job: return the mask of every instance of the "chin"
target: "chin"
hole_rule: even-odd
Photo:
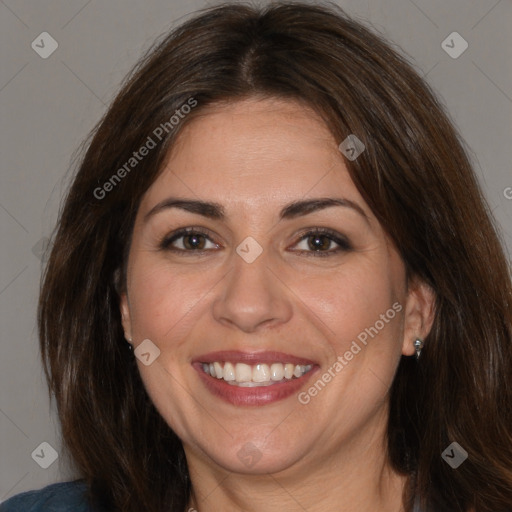
[[[211,455],[212,459],[220,466],[228,471],[240,474],[253,475],[261,475],[276,474],[284,471],[294,465],[297,460],[297,454],[285,453],[273,453],[271,454],[260,451],[248,442],[240,447],[236,452],[228,456],[224,455],[219,459]]]

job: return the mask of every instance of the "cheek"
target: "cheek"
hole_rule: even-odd
[[[396,338],[396,334],[399,330],[399,323],[398,316],[392,306],[396,301],[392,278],[385,270],[385,265],[376,263],[364,265],[348,265],[328,275],[300,281],[297,286],[296,293],[320,321],[337,354],[343,353],[351,343],[359,336],[363,339],[369,328],[373,334],[375,325],[380,334]],[[381,315],[385,315],[383,321]]]
[[[203,274],[199,280],[188,273],[173,270],[166,262],[155,262],[153,258],[142,256],[138,258],[134,257],[131,279],[129,285],[130,306],[132,325],[134,333],[140,339],[147,338],[154,339],[157,344],[166,344],[168,339],[179,337],[179,332],[186,326],[196,310],[201,308],[202,300],[208,290],[213,286]]]

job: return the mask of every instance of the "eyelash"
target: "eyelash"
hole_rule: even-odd
[[[317,257],[327,257],[332,256],[341,252],[347,252],[354,249],[348,240],[334,231],[327,228],[313,228],[303,232],[298,236],[300,237],[295,243],[295,245],[314,236],[323,236],[340,246],[334,250],[330,249],[326,251],[314,251],[296,250],[292,252],[298,252],[308,256]],[[194,235],[199,235],[203,236],[212,243],[210,232],[202,228],[190,227],[180,229],[166,237],[159,244],[160,249],[182,254],[188,256],[201,255],[212,249],[195,250],[191,250],[175,248],[171,244],[182,237]]]

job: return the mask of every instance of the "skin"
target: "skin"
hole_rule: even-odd
[[[426,337],[432,325],[434,295],[428,287],[413,280],[406,282],[404,263],[350,178],[337,142],[316,113],[293,101],[255,98],[208,108],[184,127],[158,178],[144,195],[136,218],[127,269],[127,286],[120,305],[126,337],[136,346],[148,338],[160,349],[160,356],[148,367],[137,361],[145,387],[161,415],[183,441],[193,485],[190,507],[202,511],[382,511],[399,512],[405,480],[390,469],[385,454],[389,391],[401,355],[414,355],[413,340]],[[190,363],[195,357],[215,350],[280,351],[315,360],[319,365],[305,390],[326,372],[359,335],[397,302],[403,307],[306,406],[295,395],[265,406],[233,406],[208,392]],[[279,210],[292,201],[328,197],[345,198],[359,205],[364,215],[351,208],[334,206],[291,219],[279,220]],[[169,197],[220,202],[227,216],[222,221],[174,208],[164,209],[144,220],[154,206]],[[208,238],[200,239],[204,252],[174,252],[159,246],[161,240],[184,226],[209,230]],[[335,252],[339,245],[322,237],[322,251],[331,251],[327,257],[314,256],[316,247],[303,238],[306,228],[326,227],[347,238],[352,248]],[[254,238],[264,251],[253,263],[246,263],[235,250],[248,235]],[[262,457],[249,468],[236,454],[250,441]],[[192,239],[181,237],[173,243],[178,250]]]

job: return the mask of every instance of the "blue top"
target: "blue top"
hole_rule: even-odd
[[[25,492],[14,496],[6,501],[0,504],[0,512],[97,512],[88,505],[85,493],[86,489],[85,483],[81,481],[69,482],[53,484],[42,489]]]

